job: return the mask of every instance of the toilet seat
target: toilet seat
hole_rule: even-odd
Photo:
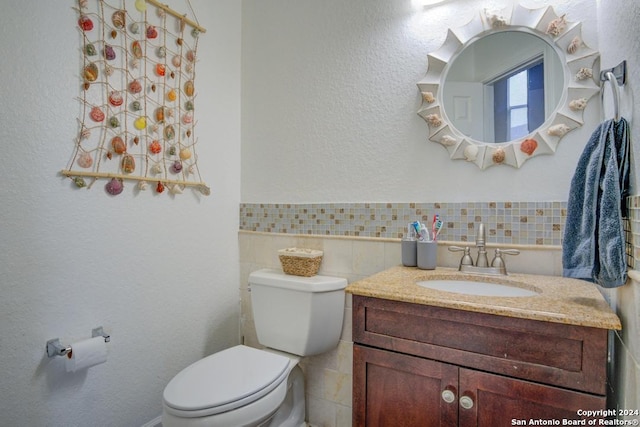
[[[274,390],[286,379],[291,369],[292,361],[287,357],[242,345],[239,345],[211,355],[192,364],[176,375],[165,388],[163,398],[166,410],[174,415],[187,418],[208,416],[232,410],[252,403]]]

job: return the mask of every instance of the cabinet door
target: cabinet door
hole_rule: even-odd
[[[578,410],[585,410],[606,409],[606,399],[602,397],[506,377],[460,368],[459,425],[463,427],[477,426],[482,427],[489,427],[519,425],[529,425],[529,419],[556,420],[560,422],[571,419],[582,419],[578,414]]]
[[[449,427],[457,425],[458,406],[457,397],[458,367],[439,362],[354,344],[353,403],[353,425],[372,427]]]

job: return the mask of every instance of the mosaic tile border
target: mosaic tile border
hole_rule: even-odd
[[[551,201],[547,202],[493,202],[437,203],[323,203],[301,204],[260,204],[244,203],[240,205],[240,230],[280,233],[389,238],[400,238],[404,235],[408,223],[417,220],[430,226],[434,214],[439,214],[444,223],[439,239],[450,241],[475,241],[475,229],[478,223],[484,222],[490,240],[494,243],[561,246],[563,229],[566,216],[566,202]]]

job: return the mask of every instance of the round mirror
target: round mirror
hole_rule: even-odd
[[[443,74],[443,114],[459,132],[475,140],[490,143],[505,142],[525,137],[539,128],[558,107],[562,95],[565,80],[563,63],[555,49],[542,38],[524,31],[501,31],[480,38],[465,46],[451,62]]]
[[[594,67],[599,54],[583,43],[580,24],[567,21],[565,16],[557,16],[552,7],[529,9],[519,5],[513,8],[496,11],[485,10],[465,26],[449,30],[443,46],[428,55],[429,65],[427,74],[418,84],[422,97],[422,105],[418,113],[429,125],[429,140],[442,144],[449,151],[451,159],[462,159],[474,163],[482,169],[499,164],[519,167],[528,159],[537,155],[554,153],[561,138],[567,133],[583,124],[582,113],[591,97],[599,90],[593,77],[598,74]]]

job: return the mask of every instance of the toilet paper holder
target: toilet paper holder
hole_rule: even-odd
[[[65,356],[69,354],[72,349],[70,345],[64,345],[60,342],[59,338],[55,338],[47,341],[46,346],[46,353],[49,358],[56,356]],[[105,342],[110,342],[110,335],[105,333],[102,326],[92,329],[92,338],[99,337],[99,336],[103,337]]]

